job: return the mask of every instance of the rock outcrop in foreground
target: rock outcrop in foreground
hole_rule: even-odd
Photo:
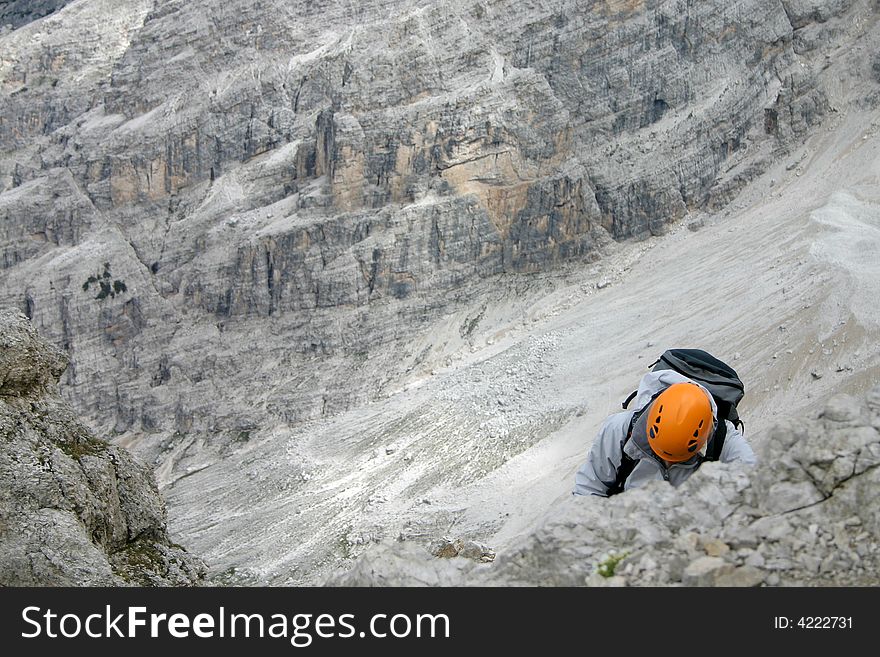
[[[440,560],[413,543],[387,544],[365,555],[352,570],[329,581],[339,585],[495,585],[560,586],[587,585],[670,586],[876,586],[880,581],[880,509],[875,498],[880,485],[880,386],[876,386],[861,401],[847,395],[832,396],[817,419],[794,418],[781,422],[761,441],[758,466],[708,464],[677,490],[662,481],[609,499],[573,497],[551,510],[543,523],[511,549],[499,554],[495,563],[483,565],[459,558]]]
[[[68,404],[58,396],[55,387],[68,362],[66,356],[43,341],[22,314],[0,310],[0,481],[0,586],[137,585],[193,585],[203,578],[204,564],[167,538],[165,509],[150,471],[135,462],[124,449],[99,440],[77,419]]]

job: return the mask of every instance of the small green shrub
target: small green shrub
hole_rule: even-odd
[[[600,575],[607,578],[614,576],[616,569],[619,564],[629,553],[625,552],[623,553],[611,553],[605,557],[605,559],[599,562],[596,567],[596,572]]]

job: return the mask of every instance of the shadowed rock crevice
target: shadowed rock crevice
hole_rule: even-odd
[[[16,29],[31,22],[52,14],[74,0],[10,0],[0,5],[0,29],[6,26]]]

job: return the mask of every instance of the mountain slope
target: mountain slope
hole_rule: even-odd
[[[603,418],[617,409],[649,363],[668,347],[701,346],[731,363],[746,383],[747,394],[741,406],[748,440],[763,452],[775,422],[802,415],[815,419],[828,397],[839,392],[862,394],[880,381],[879,315],[870,298],[878,284],[878,176],[880,172],[880,113],[852,111],[750,187],[727,215],[692,215],[704,227],[694,232],[683,223],[666,236],[614,248],[596,269],[498,286],[484,308],[476,344],[430,375],[414,377],[406,389],[372,405],[275,435],[167,487],[173,527],[219,571],[227,571],[233,580],[314,584],[382,541],[403,538],[423,549],[443,539],[475,541],[503,555],[571,493],[574,476]],[[436,328],[434,340],[446,340],[454,326]]]
[[[331,415],[393,391],[409,370],[425,371],[469,342],[483,300],[500,275],[537,273],[595,261],[610,240],[657,235],[692,211],[723,207],[743,187],[833,114],[833,91],[840,79],[827,66],[836,60],[861,73],[871,64],[854,49],[871,43],[876,21],[873,3],[862,0],[571,2],[404,0],[359,2],[204,0],[196,2],[82,0],[0,36],[0,259],[4,272],[0,303],[18,308],[71,357],[64,388],[71,402],[104,435],[111,435],[163,470],[163,483],[236,450],[243,441],[268,437],[277,428]],[[457,337],[445,346],[430,341],[435,325],[457,320]],[[106,276],[107,292],[88,281]]]
[[[123,12],[100,0],[82,0],[0,37],[0,145],[0,304],[18,307],[71,358],[63,390],[91,424],[154,465],[169,502],[171,532],[207,561],[219,581],[314,584],[384,539],[401,537],[428,544],[446,537],[482,542],[503,556],[568,490],[601,419],[634,387],[644,366],[669,346],[700,346],[731,362],[746,382],[747,436],[759,447],[777,415],[804,412],[839,388],[864,392],[877,378],[876,247],[878,81],[873,61],[880,43],[875,2],[860,1],[711,2],[379,2],[322,4],[320,21],[307,2],[127,2]]]

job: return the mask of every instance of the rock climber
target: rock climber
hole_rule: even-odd
[[[574,494],[606,497],[636,487],[653,480],[665,480],[677,487],[707,461],[756,463],[755,454],[737,426],[736,404],[742,396],[742,383],[732,374],[740,386],[730,404],[722,396],[732,387],[719,385],[717,374],[711,377],[714,391],[724,388],[719,401],[729,412],[721,413],[714,397],[704,385],[672,369],[655,369],[643,377],[635,394],[634,409],[613,414],[605,420],[593,444],[586,461],[576,473]],[[680,364],[694,353],[734,372],[722,362],[699,350],[672,350],[666,354],[678,355]]]

